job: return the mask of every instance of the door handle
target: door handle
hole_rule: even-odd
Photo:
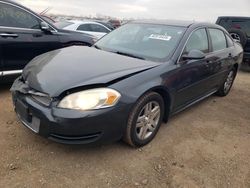
[[[19,36],[16,34],[4,33],[0,33],[1,38],[2,37],[7,37],[5,38],[10,37],[15,38]]]

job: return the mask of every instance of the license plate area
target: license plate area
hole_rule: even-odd
[[[22,120],[30,123],[32,120],[32,116],[29,112],[29,110],[27,106],[22,102],[19,100],[17,100],[16,103],[16,111],[18,115],[19,115]]]
[[[22,101],[18,100],[16,102],[15,108],[16,106],[16,112],[19,118],[24,125],[31,130],[36,133],[39,133],[40,125],[40,119],[37,118],[33,116],[32,115],[29,110],[29,109]]]

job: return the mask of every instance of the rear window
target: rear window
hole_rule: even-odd
[[[54,24],[57,28],[62,29],[73,24],[73,22],[65,21],[61,22],[57,22]]]
[[[218,29],[209,29],[210,37],[211,35],[212,45],[213,51],[217,51],[222,50],[226,48],[227,48],[227,43],[226,38],[224,32]]]
[[[247,34],[248,37],[250,37],[250,19],[243,19],[237,18],[233,19],[229,18],[225,18],[221,20],[220,19],[219,25],[223,26],[224,28],[228,30],[233,29],[239,29],[243,31]]]

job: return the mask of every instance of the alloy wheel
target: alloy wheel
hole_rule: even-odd
[[[224,84],[224,92],[227,93],[230,89],[233,83],[234,79],[234,72],[235,71],[231,70],[228,75],[226,80]]]
[[[145,140],[148,138],[153,134],[157,127],[160,119],[161,113],[161,109],[159,103],[155,101],[151,101],[144,106],[140,112],[136,123],[136,134],[139,140]]]

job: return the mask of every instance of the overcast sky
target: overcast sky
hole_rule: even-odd
[[[250,0],[15,0],[26,6],[38,12],[40,12],[48,7],[52,8],[49,13],[60,14],[74,15],[79,16],[84,16],[100,14],[108,16],[112,16],[122,18],[141,18],[176,19],[212,21],[216,20],[217,16],[224,15],[246,16],[250,16]]]

